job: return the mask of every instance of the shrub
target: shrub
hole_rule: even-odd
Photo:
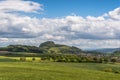
[[[113,71],[112,68],[106,68],[104,69],[103,70],[103,71],[108,72],[112,72]]]
[[[35,57],[34,58],[33,56],[32,61],[35,61]]]
[[[118,61],[117,60],[116,58],[112,58],[111,61],[112,62],[114,63]]]
[[[20,57],[20,61],[26,61],[26,57]]]
[[[104,58],[99,58],[99,63],[104,63]]]
[[[115,69],[114,73],[120,74],[120,71],[116,70]]]

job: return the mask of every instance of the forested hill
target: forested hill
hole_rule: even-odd
[[[59,44],[56,44],[52,41],[46,41],[48,42],[41,43],[39,47],[34,46],[22,45],[8,45],[10,46],[0,48],[0,51],[4,51],[15,52],[25,52],[40,53],[46,53],[50,54],[48,53],[53,54],[77,54],[82,53],[82,50],[76,47],[72,46],[63,45]]]
[[[82,52],[82,50],[76,47],[72,46],[73,47],[65,45],[55,44],[55,43],[51,41],[48,41],[43,43],[38,47],[41,49],[43,49],[43,51],[47,51],[49,53],[62,54],[60,53],[65,54],[63,53],[68,54],[70,53],[71,54],[78,54]]]

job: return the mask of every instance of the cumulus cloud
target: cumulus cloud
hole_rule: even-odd
[[[37,10],[43,10],[42,7],[42,5],[38,3],[31,1],[17,0],[3,0],[1,1],[0,2],[0,12],[10,12],[17,11],[30,13],[31,12],[35,12],[36,14]]]
[[[113,19],[120,20],[120,7],[118,8],[117,8],[114,10],[109,12],[108,15]]]
[[[32,1],[16,0],[3,0],[1,1],[0,2],[0,44],[2,44],[2,42],[5,42],[4,45],[9,44],[15,44],[19,43],[24,44],[30,44],[37,45],[41,42],[48,40],[53,40],[59,43],[64,43],[71,45],[73,45],[84,48],[97,47],[119,47],[120,43],[120,34],[119,36],[120,30],[120,8],[116,8],[115,10],[109,12],[97,17],[91,16],[84,17],[80,16],[75,16],[69,15],[65,17],[59,18],[41,18],[31,17],[23,14],[19,14],[13,13],[11,12],[20,12],[31,13],[35,13],[44,9],[41,8],[42,4],[37,3]]]

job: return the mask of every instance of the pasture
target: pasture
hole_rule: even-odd
[[[50,62],[33,61],[20,62],[18,57],[2,57],[1,55],[0,60],[0,80],[119,80],[120,78],[120,74],[118,73],[120,70],[120,64],[107,64],[91,63],[66,63]],[[108,69],[108,71],[105,71],[105,69]],[[28,61],[29,59],[31,60],[29,56]],[[115,72],[116,70],[117,72]],[[109,70],[110,69],[112,70]]]

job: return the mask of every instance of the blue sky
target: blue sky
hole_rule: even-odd
[[[120,0],[32,0],[38,2],[42,4],[43,4],[44,12],[43,16],[41,17],[51,17],[49,18],[61,17],[73,14],[73,13],[77,15],[79,15],[85,17],[89,15],[95,16],[99,16],[116,8],[119,6],[120,6]]]
[[[72,46],[75,46],[83,49],[106,48],[116,48],[120,47],[120,0],[0,0],[0,46],[6,46],[12,44],[17,44],[30,45],[39,46],[40,43],[47,41],[53,41],[59,44],[64,44]]]

